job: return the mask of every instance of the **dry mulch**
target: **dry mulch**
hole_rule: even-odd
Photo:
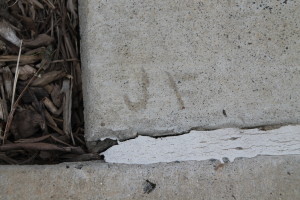
[[[0,164],[50,164],[68,161],[82,161],[100,159],[99,154],[89,153],[85,144],[84,135],[83,102],[82,98],[81,75],[78,22],[77,5],[77,0],[0,0],[0,141]]]

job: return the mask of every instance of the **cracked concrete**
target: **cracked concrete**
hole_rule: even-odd
[[[262,2],[258,0],[251,1],[241,0],[222,1],[216,0],[206,1],[202,0],[196,1],[152,0],[148,1],[136,0],[105,1],[95,0],[80,0],[79,5],[84,96],[86,140],[92,142],[107,138],[124,140],[141,135],[157,136],[183,133],[194,127],[209,129],[232,127],[250,127],[277,124],[300,124],[300,51],[300,34],[298,26],[300,22],[299,1],[272,1]]]

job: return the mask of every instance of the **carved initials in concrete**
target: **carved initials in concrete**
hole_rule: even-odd
[[[180,108],[181,109],[185,109],[184,103],[180,94],[177,86],[172,75],[168,72],[165,73],[168,75],[169,83],[170,88],[174,90],[177,100],[178,104]]]
[[[149,78],[147,74],[144,69],[143,67],[142,70],[142,98],[137,102],[132,102],[129,98],[127,94],[125,96],[124,94],[124,99],[126,106],[127,104],[128,109],[135,112],[146,108],[149,97],[148,89],[149,85]]]
[[[137,102],[132,102],[129,98],[127,94],[123,96],[125,104],[127,105],[128,109],[135,112],[146,108],[148,102],[149,96],[148,90],[149,84],[149,78],[144,68],[141,69],[142,73],[142,98]],[[181,109],[185,109],[184,103],[180,94],[177,86],[172,75],[168,72],[164,72],[167,74],[169,82],[169,86],[175,93],[178,104],[180,108]]]

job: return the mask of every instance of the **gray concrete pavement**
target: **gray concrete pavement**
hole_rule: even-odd
[[[130,200],[153,199],[188,200],[218,200],[222,199],[229,200],[294,200],[299,199],[300,193],[300,156],[291,155],[289,156],[261,156],[249,159],[236,159],[233,163],[222,164],[218,161],[202,161],[198,162],[194,161],[184,162],[162,163],[147,165],[108,164],[97,162],[73,163],[63,163],[58,165],[34,166],[0,166],[0,199],[8,200],[17,199],[86,199],[115,199]]]
[[[176,1],[172,0],[114,0],[110,1],[90,0],[80,0],[79,5],[84,98],[85,102],[85,116],[86,140],[96,141],[102,138],[117,138],[122,140],[134,137],[138,134],[155,136],[185,132],[195,127],[205,128],[236,127],[249,127],[263,125],[300,123],[300,89],[299,85],[300,73],[300,34],[299,27],[300,21],[300,1],[261,1],[233,0],[227,1],[213,0],[209,1],[199,0]]]
[[[300,1],[264,1],[230,0],[226,1],[214,0],[209,1],[201,0],[147,0],[79,0],[79,7],[81,38],[81,54],[83,73],[83,88],[84,94],[86,139],[89,144],[105,138],[124,140],[141,135],[160,136],[181,133],[196,127],[199,131],[204,128],[212,129],[223,127],[247,127],[263,125],[300,123],[300,115],[300,39],[299,25],[300,21]],[[300,155],[262,156],[251,158],[238,158],[234,153],[234,162],[224,158],[224,163],[214,159],[202,161],[180,161],[142,165],[115,164],[100,162],[64,163],[57,165],[29,166],[0,166],[0,199],[117,199],[140,200],[144,199],[233,200],[295,200],[300,198]],[[218,146],[240,152],[251,143],[257,143],[261,147],[247,150],[254,157],[268,144],[271,152],[283,152],[288,154],[300,152],[297,143],[299,136],[299,130],[284,132],[284,136],[270,130],[271,136],[245,130],[245,132],[221,134],[223,128],[212,138],[207,132],[191,137],[187,143],[180,141],[185,135],[173,137],[177,141],[172,143],[172,138],[160,139],[169,142],[165,145],[183,145],[178,153],[186,159],[187,146],[194,142],[194,147],[201,147],[204,137],[210,148]],[[142,153],[152,143],[148,142],[133,147]],[[218,157],[223,153],[215,150],[206,156]],[[122,149],[121,153],[132,158],[131,150]],[[229,143],[221,143],[228,138],[235,141]],[[166,147],[159,143],[155,150]],[[150,156],[156,156],[156,152],[146,152]],[[170,161],[160,157],[159,162]],[[216,144],[212,143],[213,139],[218,140]],[[115,161],[122,162],[122,158]]]

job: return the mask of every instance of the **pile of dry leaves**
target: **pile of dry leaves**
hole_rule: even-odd
[[[83,112],[81,82],[81,73],[79,56],[79,40],[77,6],[77,1],[71,0],[0,0],[0,141],[0,164],[33,164],[56,163],[64,161],[77,161],[99,159],[98,155],[87,152],[83,135]]]

